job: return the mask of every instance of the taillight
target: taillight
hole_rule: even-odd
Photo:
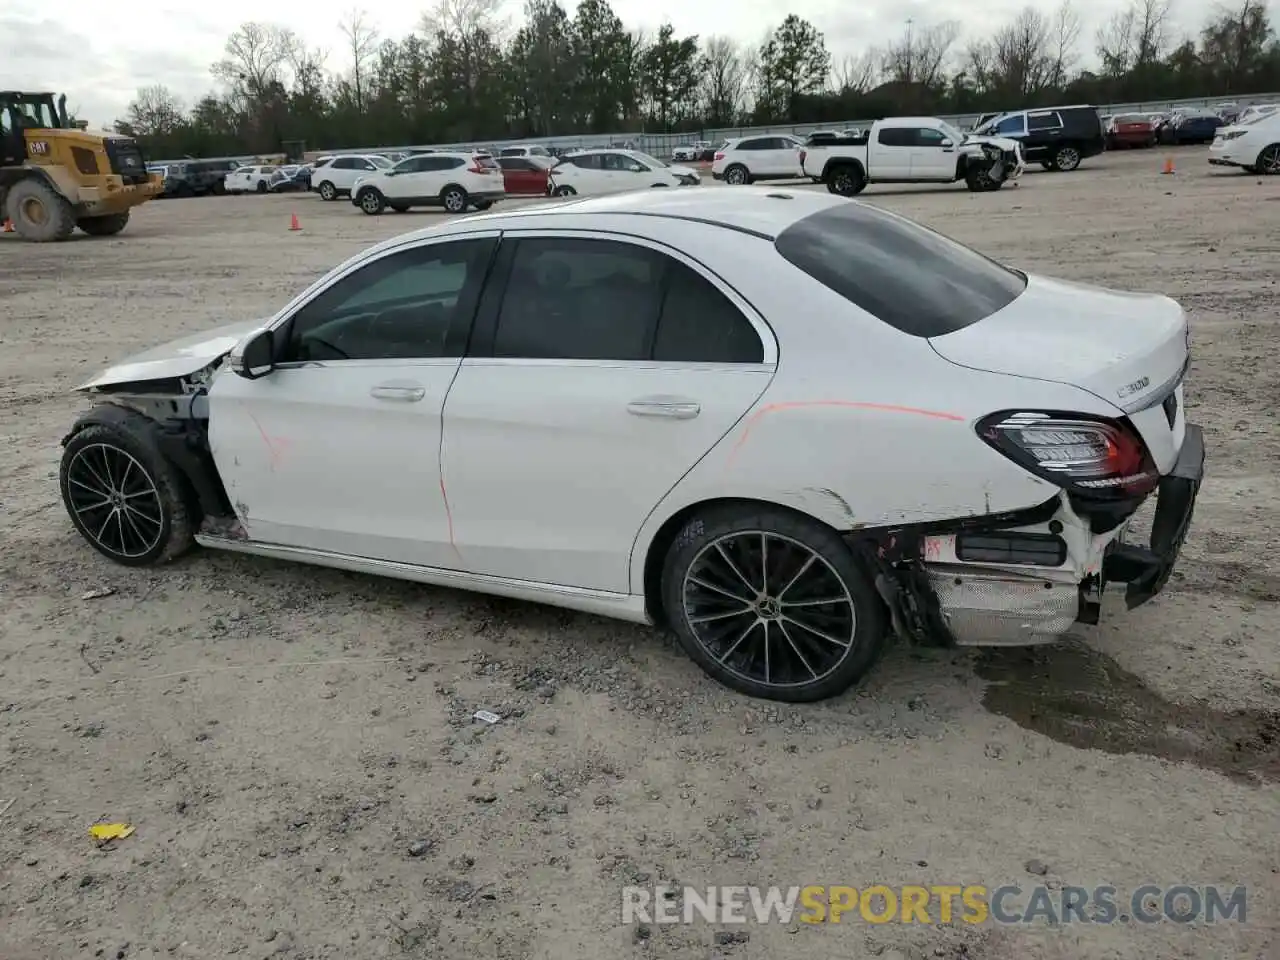
[[[714,155],[714,161],[719,161],[725,159],[725,154],[722,152],[716,152]]]
[[[1151,492],[1159,481],[1159,474],[1143,441],[1126,422],[1078,415],[1031,412],[997,413],[983,419],[977,426],[978,435],[992,447],[1038,476],[1081,495],[1100,499],[1141,496]]]

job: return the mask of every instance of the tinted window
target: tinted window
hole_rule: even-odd
[[[365,266],[326,290],[296,313],[288,325],[289,334],[280,361],[412,358],[460,356],[493,240],[477,239],[430,245],[385,256]]]
[[[648,360],[651,340],[661,304],[663,257],[646,248],[611,241],[570,238],[539,238],[519,241],[498,319],[492,354],[499,357],[631,360]]]
[[[627,155],[610,153],[603,155],[603,169],[618,172],[638,172],[647,169]]]
[[[941,131],[931,128],[918,128],[915,132],[915,143],[917,146],[934,147],[940,147],[942,142],[945,137]]]
[[[878,142],[883,145],[899,147],[912,145],[914,141],[914,131],[906,128],[883,128],[878,131],[877,138]]]
[[[501,157],[497,159],[499,164],[504,170],[519,171],[530,171],[535,169],[534,165],[528,160],[518,157]]]
[[[660,361],[763,363],[763,350],[759,336],[747,320],[728,298],[705,279],[684,265],[670,260],[667,265],[667,287],[651,358]]]
[[[583,169],[601,169],[601,155],[597,154],[589,154],[569,158],[562,162],[569,163]]]
[[[751,139],[742,141],[738,144],[737,149],[742,150],[758,150],[767,149],[768,139]]]
[[[851,203],[825,209],[793,224],[779,235],[774,246],[785,259],[862,309],[903,332],[922,337],[940,336],[966,327],[1003,308],[1025,290],[1025,276],[927,228],[867,205]]]
[[[1044,114],[1029,114],[1027,118],[1028,126],[1028,130],[1040,130],[1055,129],[1061,127],[1062,123],[1059,115],[1055,112]]]
[[[997,135],[1014,134],[1022,133],[1024,129],[1024,117],[1020,114],[1007,117],[997,123],[994,128],[993,133]]]
[[[331,158],[327,158],[316,161],[315,165],[315,169],[319,169],[327,166],[333,162]]]

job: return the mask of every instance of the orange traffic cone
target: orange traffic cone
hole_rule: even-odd
[[[1163,175],[1170,175],[1175,174],[1173,157],[1166,157],[1162,172]]]
[[[3,227],[0,232],[7,233],[12,233],[16,231],[11,220],[5,219],[3,222]]]
[[[292,231],[300,231],[301,229],[297,215],[295,213],[291,215],[291,220],[289,230]]]

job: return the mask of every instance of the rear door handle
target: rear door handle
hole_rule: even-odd
[[[701,408],[699,403],[687,398],[667,396],[654,396],[638,398],[628,403],[627,412],[633,415],[647,417],[663,417],[675,419],[692,419],[699,415]]]
[[[425,388],[416,384],[394,383],[376,384],[370,391],[370,395],[376,399],[406,402],[419,402],[425,397]]]

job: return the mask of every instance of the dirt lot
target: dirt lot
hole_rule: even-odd
[[[657,633],[539,607],[231,555],[198,552],[167,569],[136,572],[108,565],[73,533],[56,493],[57,442],[83,402],[69,390],[108,361],[186,332],[272,311],[319,273],[373,241],[438,219],[434,212],[376,218],[310,196],[163,201],[142,208],[123,237],[37,247],[0,235],[0,793],[0,958],[91,957],[769,958],[1276,958],[1280,948],[1280,371],[1276,359],[1280,290],[1280,180],[1209,173],[1202,149],[1178,151],[1176,176],[1159,175],[1162,156],[1147,151],[1101,157],[1072,175],[1028,173],[1020,187],[985,196],[952,189],[869,190],[866,196],[1026,269],[1177,296],[1192,313],[1196,357],[1186,397],[1209,442],[1208,476],[1179,572],[1165,595],[1130,615],[1112,599],[1105,624],[1055,648],[993,655],[895,648],[866,685],[838,700],[797,710],[747,700],[713,685]],[[1113,884],[1122,904],[1141,883],[1249,885],[1247,923],[1034,926],[866,924],[754,926],[624,926],[619,919],[623,884],[694,884]],[[99,850],[85,831],[99,820],[133,823],[135,835]],[[477,707],[505,715],[493,728],[468,720]]]

